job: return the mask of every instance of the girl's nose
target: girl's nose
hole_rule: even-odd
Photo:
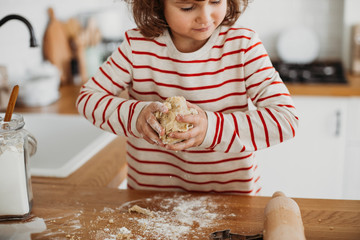
[[[199,13],[196,20],[197,22],[197,23],[205,25],[211,21],[211,9],[208,7],[204,6],[199,12]]]

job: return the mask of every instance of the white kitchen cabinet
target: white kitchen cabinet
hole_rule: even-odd
[[[293,97],[300,119],[299,126],[295,138],[283,143],[264,150],[258,151],[256,154],[262,174],[261,180],[263,188],[262,195],[269,196],[274,192],[280,190],[291,197],[316,198],[343,198],[343,177],[345,156],[346,134],[346,126],[348,110],[348,98],[324,97]]]
[[[346,147],[346,154],[344,172],[343,193],[343,197],[347,199],[360,199],[360,143],[360,97],[349,98],[348,110],[349,114],[348,121]]]

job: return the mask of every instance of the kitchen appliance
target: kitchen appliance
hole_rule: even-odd
[[[282,61],[273,61],[273,64],[276,70],[279,72],[280,76],[284,82],[295,83],[317,84],[321,83],[322,84],[332,83],[341,84],[346,84],[347,82],[344,72],[342,62],[338,61],[319,61],[306,64],[287,63]]]
[[[329,61],[319,60],[318,58],[320,50],[320,44],[316,33],[310,28],[303,26],[297,26],[285,30],[280,33],[277,43],[277,49],[279,60],[277,61],[273,61],[273,65],[279,73],[284,82],[299,83],[347,83],[344,73],[342,62],[338,61]],[[360,27],[359,29],[359,69],[360,67]]]

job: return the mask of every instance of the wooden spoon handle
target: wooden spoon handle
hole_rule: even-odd
[[[12,114],[14,110],[15,105],[17,98],[19,90],[19,86],[17,85],[15,85],[12,90],[9,101],[7,107],[4,119],[4,122],[9,122],[11,120]]]

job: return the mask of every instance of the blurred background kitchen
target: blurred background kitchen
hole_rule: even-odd
[[[292,179],[282,188],[289,196],[360,199],[360,118],[360,0],[253,0],[244,14],[239,20],[240,24],[253,29],[259,34],[270,56],[294,97],[295,103],[301,114],[301,130],[295,140],[271,150],[258,153],[263,168],[264,194],[270,193],[278,189],[278,184],[284,184],[282,179]],[[10,14],[18,14],[26,18],[32,25],[39,47],[29,48],[29,32],[25,24],[17,20],[7,21],[0,29],[0,82],[1,86],[0,107],[6,106],[6,89],[16,84],[21,85],[17,104],[28,107],[35,107],[51,105],[61,97],[59,90],[60,86],[79,85],[89,77],[123,39],[124,31],[135,26],[131,19],[128,7],[120,0],[0,0],[0,19]],[[276,166],[277,161],[287,162],[289,171],[282,173]],[[313,185],[313,176],[318,179],[319,185]],[[271,162],[266,160],[272,156]]]
[[[35,48],[29,48],[29,32],[25,24],[17,20],[7,21],[0,29],[1,34],[0,47],[0,65],[6,68],[8,80],[11,84],[20,84],[21,88],[18,101],[27,105],[45,105],[51,103],[58,97],[54,91],[48,91],[57,87],[55,79],[44,81],[45,75],[57,75],[45,60],[50,61],[56,65],[62,73],[60,84],[79,84],[94,72],[97,67],[122,39],[123,33],[131,24],[127,9],[123,2],[108,0],[103,1],[97,0],[83,1],[58,1],[42,0],[33,2],[18,0],[14,1],[8,0],[1,0],[0,18],[4,17],[9,14],[18,14],[26,18],[32,24],[39,47]],[[34,95],[34,89],[39,89],[39,85],[44,87],[47,83],[48,95],[42,97]],[[52,14],[48,9],[52,8]]]

